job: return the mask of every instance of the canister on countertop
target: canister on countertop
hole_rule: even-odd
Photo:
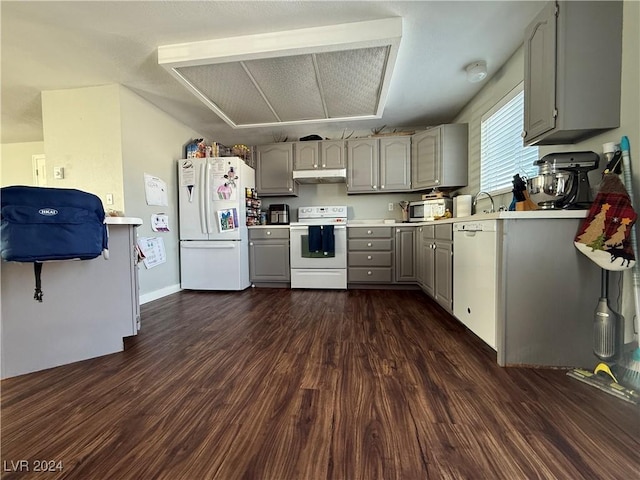
[[[472,199],[472,195],[459,195],[453,198],[453,217],[463,217],[471,215]]]

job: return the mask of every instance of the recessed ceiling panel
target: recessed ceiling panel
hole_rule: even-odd
[[[402,31],[402,18],[393,18],[318,27],[164,46],[158,48],[158,62],[166,68],[183,84],[234,128],[345,120],[370,119],[382,116]]]
[[[317,55],[318,68],[329,116],[334,118],[364,116],[376,114],[387,61],[388,47],[371,48],[331,52]]]
[[[216,107],[235,124],[264,123],[278,122],[278,120],[261,95],[240,63],[228,63],[226,64],[207,65],[177,68],[176,71],[185,79],[203,96]]]
[[[245,62],[246,67],[265,96],[281,121],[285,122],[324,118],[326,117],[321,96],[319,89],[312,55],[294,56],[257,60]]]

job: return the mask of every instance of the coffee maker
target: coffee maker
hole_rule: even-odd
[[[573,152],[550,153],[533,163],[539,170],[538,176],[532,178],[527,181],[527,185],[531,199],[542,209],[589,209],[593,201],[593,198],[587,172],[598,168],[600,156],[596,153],[589,151]]]
[[[269,206],[268,223],[271,225],[287,225],[290,223],[289,208],[288,204],[273,204]]]

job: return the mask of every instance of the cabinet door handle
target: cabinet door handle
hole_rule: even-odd
[[[314,164],[313,167],[316,168],[319,166],[316,164]]]
[[[326,164],[322,164],[322,167],[325,168],[326,166]]]
[[[292,191],[293,190],[290,186],[290,188],[288,188],[288,191]]]
[[[381,185],[381,189],[384,189],[386,187],[383,185]]]
[[[523,138],[525,138],[527,134],[527,133],[526,131],[522,131],[521,136]]]
[[[254,246],[254,243],[252,242],[249,243],[250,246]]]
[[[377,189],[377,186],[376,185],[372,185],[372,189],[375,189],[373,190]]]

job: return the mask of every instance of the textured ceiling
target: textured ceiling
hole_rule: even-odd
[[[466,82],[464,67],[475,60],[486,60],[491,77],[522,43],[524,28],[543,6],[542,2],[424,1],[397,2],[379,1],[330,2],[326,1],[234,2],[205,1],[97,2],[4,2],[0,3],[1,29],[1,47],[2,143],[42,141],[41,91],[121,83],[204,136],[226,143],[265,143],[275,132],[259,128],[235,131],[177,82],[157,62],[157,49],[160,45],[394,17],[403,17],[403,35],[382,119],[324,126],[336,131],[358,128],[367,129],[386,125],[395,127],[429,125],[450,121],[483,85]],[[281,133],[293,137],[316,133],[313,127],[283,127]],[[293,115],[296,107],[290,105],[288,115]]]

